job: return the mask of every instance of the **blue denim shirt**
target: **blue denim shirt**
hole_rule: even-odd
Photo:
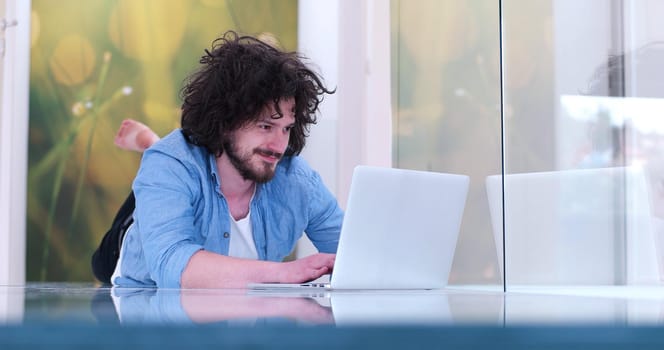
[[[215,157],[204,148],[188,143],[180,130],[175,130],[151,147],[144,153],[138,173],[133,184],[136,201],[133,224],[126,234],[121,251],[121,263],[112,282],[118,286],[154,286],[172,288],[179,288],[181,275],[191,256],[202,249],[228,256],[230,237],[230,215],[228,205],[220,189],[221,180],[218,174]],[[290,254],[299,238],[305,232],[319,252],[336,253],[343,214],[334,197],[324,185],[320,177],[301,157],[284,157],[278,164],[274,178],[267,183],[258,185],[250,206],[253,235],[259,259],[273,261],[281,261]]]

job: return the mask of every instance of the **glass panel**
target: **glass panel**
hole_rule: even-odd
[[[661,45],[653,43],[664,34],[655,15],[664,6],[656,1],[608,1],[542,0],[529,2],[506,0],[503,4],[503,21],[505,152],[505,211],[506,279],[508,288],[520,285],[612,285],[657,283],[661,280],[660,267],[663,253],[657,229],[661,226],[660,201],[664,171],[659,153],[664,129],[657,113],[664,106],[661,67],[664,52]],[[492,180],[500,185],[501,177]]]
[[[497,231],[493,231],[485,183],[486,176],[501,173],[500,77],[499,68],[498,2],[491,0],[457,1],[428,0],[424,1],[403,1],[393,0],[392,4],[393,52],[392,56],[394,113],[393,160],[395,167],[470,175],[471,183],[449,283],[454,284],[476,284],[497,283],[501,281],[497,262],[496,245],[502,252],[502,209],[496,208]]]

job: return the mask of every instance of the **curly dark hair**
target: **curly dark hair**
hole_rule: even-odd
[[[335,90],[329,90],[324,86],[321,78],[304,64],[304,57],[295,52],[284,52],[256,38],[249,36],[241,36],[233,31],[228,31],[219,38],[215,39],[210,50],[206,50],[200,61],[203,66],[189,77],[181,92],[183,102],[181,124],[182,130],[188,142],[204,147],[210,152],[219,157],[223,152],[223,145],[229,140],[229,133],[238,129],[257,119],[268,104],[273,103],[277,113],[273,118],[282,118],[283,114],[279,107],[279,100],[293,97],[295,104],[295,124],[291,131],[289,142],[285,155],[297,155],[304,148],[310,125],[316,123],[316,113],[325,93],[332,94]]]

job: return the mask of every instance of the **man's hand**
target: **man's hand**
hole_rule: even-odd
[[[287,283],[298,283],[307,282],[318,278],[325,274],[331,273],[332,271],[336,255],[334,254],[318,253],[300,259],[280,264],[276,277],[276,282]]]

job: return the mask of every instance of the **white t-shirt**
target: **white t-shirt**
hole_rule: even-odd
[[[245,217],[237,221],[231,216],[231,235],[228,255],[232,257],[254,259],[258,259],[258,256],[253,237],[253,232],[250,218],[251,212]]]

